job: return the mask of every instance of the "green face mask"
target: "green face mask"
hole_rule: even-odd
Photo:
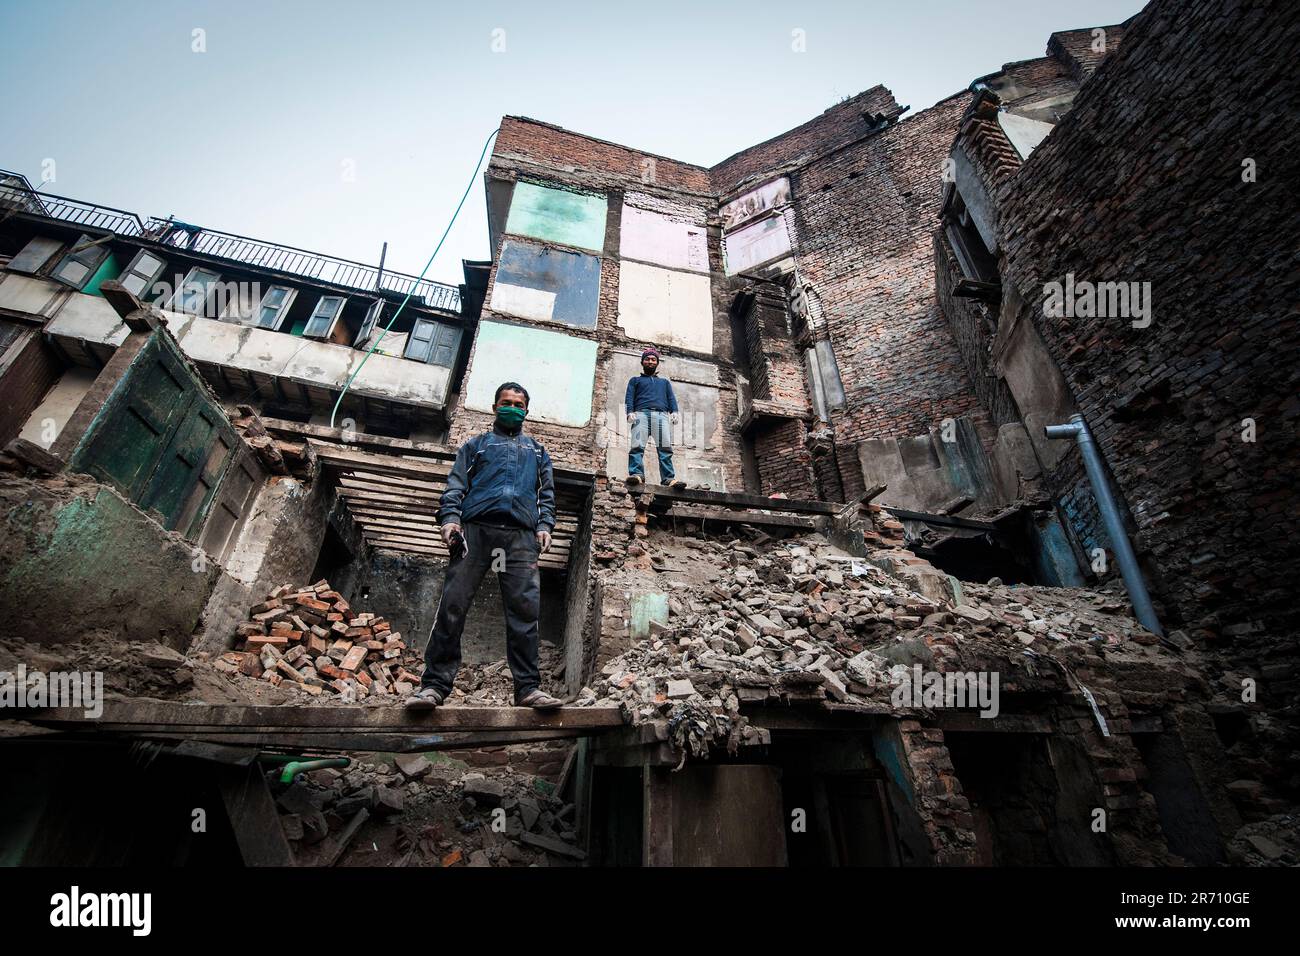
[[[504,427],[513,428],[520,426],[525,419],[527,414],[527,409],[510,406],[499,406],[496,412],[496,418]]]

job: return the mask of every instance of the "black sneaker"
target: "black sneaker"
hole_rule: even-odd
[[[638,475],[629,475],[625,482],[627,486],[635,488],[642,484],[643,479]]]
[[[683,490],[687,488],[687,483],[681,479],[675,479],[670,482],[670,487],[676,490]]]

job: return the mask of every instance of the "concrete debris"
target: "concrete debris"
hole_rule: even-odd
[[[687,573],[670,584],[677,609],[667,624],[604,665],[594,686],[576,703],[617,702],[630,723],[657,722],[683,755],[707,756],[710,746],[724,745],[729,752],[766,736],[741,713],[742,705],[773,703],[821,706],[831,702],[868,712],[907,715],[923,708],[894,705],[894,693],[919,663],[929,670],[998,670],[1003,682],[1039,678],[1071,693],[1060,659],[1121,653],[1165,654],[1144,639],[1150,636],[1113,597],[1082,590],[949,582],[916,587],[924,577],[947,578],[909,553],[890,548],[874,551],[863,562],[816,537],[774,542],[760,554],[736,542],[710,541],[692,545],[674,558],[712,563],[710,575]]]
[[[332,856],[342,866],[568,866],[585,858],[573,828],[574,808],[554,793],[554,785],[540,777],[506,768],[493,768],[490,772],[465,770],[465,764],[442,753],[398,755],[355,764],[343,771],[332,769],[301,774],[290,784],[279,783],[277,771],[270,775],[283,830],[300,865],[327,865]],[[360,817],[359,833],[349,834],[346,828]],[[352,838],[352,846],[340,848],[345,838]]]

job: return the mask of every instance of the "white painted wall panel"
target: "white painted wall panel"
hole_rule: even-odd
[[[707,240],[704,227],[625,203],[622,210],[620,248],[620,256],[666,266],[703,272],[708,272]]]
[[[494,286],[491,307],[496,312],[529,319],[549,321],[553,319],[556,296],[555,292],[498,282]]]
[[[665,269],[624,260],[620,263],[619,324],[632,338],[661,345],[672,345],[701,353],[713,353],[713,314],[709,276]]]
[[[724,240],[724,248],[727,274],[731,275],[751,269],[781,257],[791,251],[791,241],[784,217],[780,214],[755,222],[727,235]]]

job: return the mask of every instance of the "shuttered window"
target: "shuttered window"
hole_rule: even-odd
[[[411,359],[449,368],[454,366],[460,340],[461,331],[459,327],[424,319],[417,319],[410,334],[404,357]]]
[[[98,237],[82,234],[78,238],[69,251],[51,273],[51,277],[63,283],[79,290],[86,284],[110,252],[106,241],[96,244]]]
[[[126,290],[139,297],[143,298],[146,291],[152,287],[166,267],[165,261],[146,250],[140,250],[131,261],[118,280]]]
[[[337,296],[322,296],[318,302],[303,332],[304,337],[319,338],[326,338],[330,337],[347,297]]]
[[[280,329],[286,313],[296,294],[295,290],[284,286],[272,286],[267,291],[259,304],[256,325],[261,328],[276,330]]]

